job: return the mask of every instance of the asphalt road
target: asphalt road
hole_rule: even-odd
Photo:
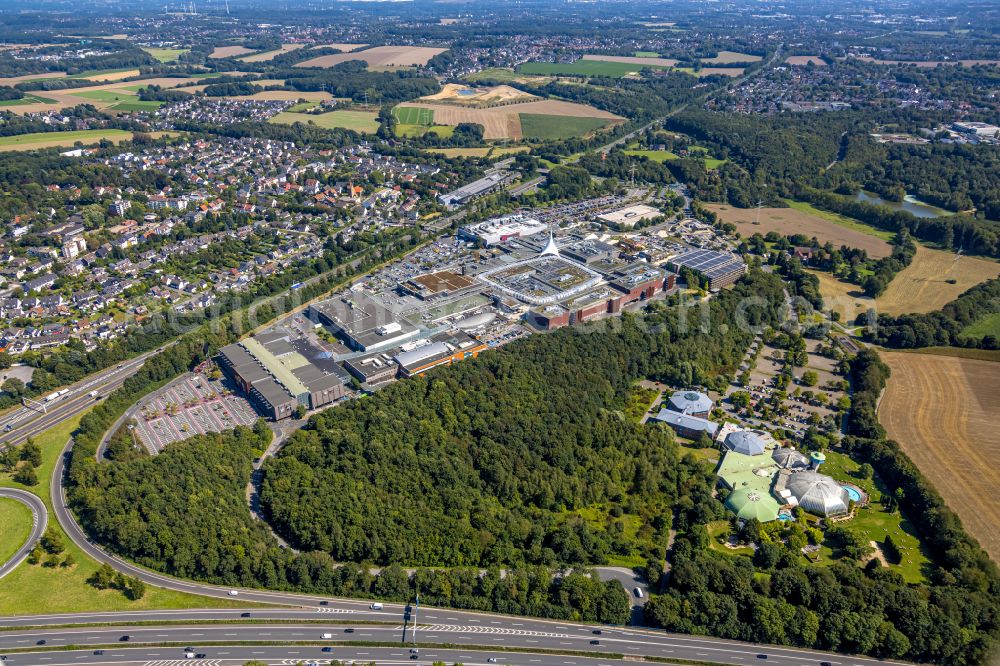
[[[547,663],[565,664],[591,653],[596,660],[606,653],[634,658],[657,657],[738,665],[755,664],[766,659],[768,664],[811,666],[864,666],[893,663],[795,649],[752,645],[695,636],[674,636],[657,632],[527,620],[523,623],[512,623],[505,618],[478,627],[455,624],[419,625],[415,644],[410,631],[404,635],[404,624],[378,625],[363,624],[313,625],[278,624],[274,625],[224,625],[87,627],[0,632],[0,654],[7,653],[9,663],[45,664],[58,661],[63,652],[48,653],[48,660],[36,654],[33,661],[15,662],[19,655],[11,650],[73,646],[94,649],[104,649],[106,658],[118,655],[115,661],[126,660],[132,652],[124,643],[151,646],[143,658],[182,659],[185,646],[212,658],[228,650],[259,650],[266,658],[299,659],[325,655],[313,646],[341,644],[333,649],[339,652],[351,652],[366,659],[401,657],[409,661],[410,649],[419,649],[419,660],[469,663],[468,657],[454,658],[455,649],[477,650],[479,662],[493,656],[499,661],[522,664],[537,659],[558,659]],[[92,663],[85,653],[74,653],[68,663]],[[224,646],[229,643],[277,643],[274,647]],[[355,644],[362,643],[397,643],[399,647],[377,648]],[[508,649],[534,653],[533,659],[510,655]],[[541,651],[565,653],[561,655],[538,653]],[[433,647],[446,643],[450,649]]]
[[[45,505],[36,495],[22,490],[10,488],[0,488],[0,497],[12,499],[25,505],[32,511],[32,529],[28,539],[15,553],[10,559],[0,565],[0,578],[4,577],[20,564],[28,555],[41,538],[47,528],[47,511]]]
[[[12,411],[0,418],[0,448],[22,444],[29,438],[65,421],[91,406],[96,400],[88,394],[93,391],[98,391],[100,397],[104,397],[117,388],[140,369],[147,358],[165,348],[158,349],[94,374],[68,387],[68,393],[50,403],[45,403],[45,412],[41,405],[23,406]]]

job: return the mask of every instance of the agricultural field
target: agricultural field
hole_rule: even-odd
[[[369,44],[359,44],[337,43],[329,43],[327,44],[320,44],[309,47],[314,49],[325,48],[329,48],[336,49],[344,53],[346,53],[364,48]]]
[[[881,296],[876,299],[877,310],[881,313],[897,315],[913,312],[923,313],[937,310],[956,298],[962,293],[977,284],[1000,275],[1000,263],[986,259],[933,249],[918,245],[916,253],[910,265],[898,273]]]
[[[423,66],[432,58],[448,49],[443,48],[404,46],[380,46],[355,52],[321,56],[297,63],[295,67],[319,67],[328,68],[349,60],[364,60],[371,67]]]
[[[476,108],[485,108],[540,99],[538,97],[506,85],[480,88],[476,88],[448,83],[438,93],[420,98],[421,101],[447,103]]]
[[[0,107],[19,106],[31,104],[50,104],[54,103],[54,100],[32,94],[26,94],[23,98],[12,100],[0,100]]]
[[[661,68],[668,68],[676,66],[679,61],[675,59],[663,58],[656,54],[652,56],[633,56],[635,57],[596,55],[589,54],[582,56],[582,60],[589,61],[613,62],[631,65],[636,65],[640,67]]]
[[[88,100],[107,102],[116,102],[134,100],[138,99],[137,95],[131,92],[120,89],[101,89],[99,90],[85,90],[78,92],[71,92],[70,95]]]
[[[520,120],[522,135],[527,139],[540,139],[544,140],[563,139],[585,136],[607,125],[607,119],[591,117],[565,117],[550,115],[533,114],[521,113]]]
[[[740,67],[703,67],[696,71],[691,68],[676,68],[676,71],[686,73],[701,78],[717,75],[733,77],[738,77],[744,73],[744,68]]]
[[[445,139],[450,137],[454,134],[455,126],[441,125],[433,125],[429,126],[423,125],[397,124],[395,127],[395,135],[398,137],[415,138],[428,134],[432,134]]]
[[[299,122],[329,129],[336,128],[348,129],[362,133],[374,133],[378,131],[379,123],[375,112],[348,110],[337,110],[317,115],[289,112],[282,112],[270,119],[269,122],[280,124],[292,124]]]
[[[143,50],[150,54],[155,59],[162,63],[174,62],[178,60],[181,55],[190,51],[190,49],[158,48],[154,47],[143,47]]]
[[[397,107],[395,111],[402,124],[420,124],[416,123],[403,123],[403,119],[413,119],[413,115],[398,115],[417,113],[411,109],[421,109],[433,112],[433,124],[455,126],[461,123],[471,123],[484,125],[484,139],[520,139],[529,135],[521,129],[524,115],[535,115],[556,117],[558,122],[576,132],[575,136],[588,133],[597,127],[623,121],[618,116],[587,105],[557,100],[538,100],[484,109],[471,109],[449,104],[434,104],[414,102]],[[538,121],[529,117],[528,122],[533,131],[566,133],[555,127],[552,121]],[[432,122],[420,119],[425,124]],[[599,125],[595,119],[601,120]]]
[[[243,57],[237,58],[243,62],[256,62],[269,61],[280,55],[294,51],[303,48],[304,44],[283,44],[281,48],[257,53]]]
[[[762,60],[761,56],[752,55],[729,51],[720,51],[714,58],[701,58],[702,63],[720,64],[741,63],[749,63],[758,62]]]
[[[650,150],[630,149],[624,151],[625,155],[644,157],[654,162],[661,163],[672,160],[679,159],[679,156],[670,151],[664,150]]]
[[[0,151],[19,151],[55,147],[72,147],[78,142],[88,145],[94,145],[105,139],[117,142],[128,141],[132,139],[133,133],[128,131],[116,129],[96,129],[92,130],[68,131],[62,132],[44,132],[0,137]]]
[[[816,66],[826,66],[826,62],[819,56],[807,55],[800,55],[796,56],[790,56],[786,58],[785,63],[792,66],[805,66],[811,63]]]
[[[650,57],[655,58],[660,57],[660,54],[656,52],[646,51],[637,51],[632,54],[636,57]]]
[[[30,74],[12,77],[8,77],[0,78],[0,86],[13,86],[19,83],[30,81],[38,81],[57,78],[65,78],[68,76],[66,72],[50,72],[39,74]]]
[[[864,294],[863,289],[859,286],[839,279],[830,273],[822,271],[808,271],[819,278],[820,288],[820,293],[823,299],[825,309],[840,313],[842,322],[851,324],[856,320],[857,316],[875,307],[875,301]]]
[[[229,46],[218,46],[210,53],[208,57],[217,59],[226,58],[235,58],[248,55],[253,54],[253,50],[240,45],[231,45]]]
[[[729,205],[707,204],[706,208],[716,213],[722,221],[734,224],[743,236],[748,237],[756,233],[766,234],[772,230],[782,235],[803,234],[810,237],[815,237],[822,242],[829,242],[838,247],[843,245],[865,250],[871,257],[884,257],[890,254],[892,249],[884,235],[880,238],[877,230],[849,218],[809,207],[767,208],[755,209],[739,209]]]
[[[571,63],[537,62],[524,63],[518,66],[517,70],[519,74],[549,76],[569,76],[592,77],[600,76],[615,77],[622,77],[628,74],[640,71],[645,66],[634,64],[601,60],[586,60],[582,59]],[[664,66],[654,66],[653,68],[668,69]]]
[[[491,147],[469,148],[454,148],[428,149],[423,152],[440,155],[450,158],[469,157],[480,158],[487,157],[496,158],[524,152],[528,152],[530,148],[526,146],[518,146],[514,147]]]
[[[549,81],[549,77],[537,76],[528,76],[507,68],[490,68],[469,75],[463,78],[471,82],[484,81],[498,81],[512,83],[532,83],[543,84]]]
[[[996,65],[1000,65],[1000,60],[959,60],[937,61],[890,60],[876,59],[866,56],[860,56],[856,59],[881,65],[914,65],[920,68],[934,68],[940,65],[961,65],[965,67],[972,67],[978,65],[992,66]]]
[[[882,358],[893,370],[879,408],[879,419],[891,438],[895,439],[959,517],[968,531],[975,537],[994,560],[1000,560],[1000,497],[996,492],[1000,479],[1000,469],[994,464],[1000,453],[1000,432],[995,425],[996,414],[1000,414],[1000,365],[993,361],[901,352],[882,352]]]

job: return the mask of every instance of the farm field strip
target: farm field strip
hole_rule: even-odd
[[[343,62],[354,60],[364,60],[371,67],[408,66],[425,66],[430,59],[448,50],[444,48],[401,46],[379,46],[354,52],[321,56],[297,63],[294,67],[332,67]]]
[[[957,254],[953,252],[933,249],[918,244],[916,253],[910,265],[898,273],[890,283],[884,293],[876,299],[877,312],[898,315],[913,312],[931,312],[939,309],[968,289],[986,280],[1000,276],[1000,263],[981,258]]]
[[[879,409],[879,419],[892,438],[897,440],[922,473],[927,476],[972,535],[976,537],[994,560],[1000,559],[1000,497],[996,492],[1000,479],[1000,471],[994,463],[1000,453],[1000,433],[994,425],[996,415],[1000,413],[1000,365],[991,361],[900,352],[882,352],[882,358],[893,371]]]
[[[96,129],[61,132],[46,132],[0,137],[0,151],[17,151],[53,147],[72,147],[77,141],[87,144],[96,144],[104,138],[118,142],[132,139],[133,133],[129,131],[114,129]]]

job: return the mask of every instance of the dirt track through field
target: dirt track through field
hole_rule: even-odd
[[[523,137],[519,115],[523,113],[573,117],[586,117],[603,118],[616,121],[621,119],[611,113],[585,105],[557,100],[541,100],[532,102],[520,103],[485,109],[469,109],[447,104],[407,103],[402,106],[433,109],[434,113],[434,123],[440,125],[457,125],[461,123],[476,123],[484,126],[484,139],[519,139]]]
[[[879,410],[879,418],[891,437],[900,443],[903,449],[961,519],[967,530],[978,539],[994,561],[1000,561],[1000,470],[996,465],[1000,452],[1000,430],[996,429],[995,420],[1000,411],[1000,364],[990,361],[900,352],[882,352],[882,358],[893,370]]]

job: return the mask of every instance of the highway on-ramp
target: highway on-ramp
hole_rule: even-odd
[[[0,488],[0,497],[11,499],[26,505],[32,512],[32,528],[28,539],[6,562],[0,563],[0,578],[4,577],[16,568],[28,555],[41,538],[47,527],[47,510],[41,499],[30,492],[12,488]]]

